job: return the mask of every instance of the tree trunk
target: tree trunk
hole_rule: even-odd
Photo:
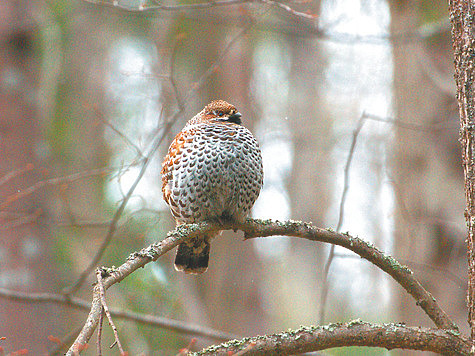
[[[475,46],[475,38],[473,16],[475,9],[475,2],[471,0],[449,0],[450,17],[452,21],[452,31],[455,62],[455,78],[457,86],[457,96],[459,105],[460,123],[460,138],[462,145],[462,163],[464,171],[466,204],[465,217],[468,230],[467,235],[468,261],[468,307],[469,311],[468,318],[470,327],[472,347],[471,352],[475,355],[475,229],[475,136],[474,132],[475,124],[474,112],[475,108],[475,88],[474,84],[475,64],[474,50]]]
[[[420,126],[415,130],[409,130],[399,125],[395,125],[394,153],[392,165],[393,184],[396,198],[394,256],[413,269],[424,285],[463,329],[466,312],[464,305],[464,292],[459,285],[448,279],[448,270],[455,274],[464,268],[464,260],[459,252],[463,242],[463,234],[450,226],[462,226],[463,196],[457,144],[457,132],[455,128],[447,129],[455,118],[452,92],[444,90],[433,81],[438,72],[446,74],[450,85],[450,40],[447,33],[439,33],[427,39],[414,38],[407,41],[401,34],[416,32],[426,13],[415,11],[416,5],[414,1],[390,2],[392,23],[391,30],[395,40],[393,44],[395,115],[398,120]],[[411,325],[431,325],[416,312],[415,305],[405,293],[396,288],[399,301],[397,310],[398,318]],[[438,3],[428,2],[427,6],[439,8]],[[441,18],[446,17],[445,13],[436,14]]]
[[[52,263],[49,252],[48,237],[50,235],[48,227],[39,225],[37,221],[43,215],[45,203],[49,198],[45,193],[31,194],[15,201],[14,196],[44,178],[41,173],[41,161],[36,153],[44,144],[41,136],[39,110],[35,100],[38,88],[38,56],[34,49],[34,22],[30,15],[31,5],[30,1],[4,1],[0,6],[0,40],[2,49],[0,53],[0,71],[2,79],[0,93],[0,229],[1,233],[0,246],[0,286],[22,291],[47,291],[52,289],[54,284],[50,274]],[[0,336],[7,338],[0,343],[4,350],[8,353],[26,348],[31,355],[43,355],[52,344],[48,339],[48,335],[57,335],[61,325],[51,322],[51,314],[48,307],[42,305],[18,303],[2,299],[0,311]],[[12,179],[7,179],[8,175],[13,175]]]

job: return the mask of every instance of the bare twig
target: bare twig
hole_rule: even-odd
[[[99,114],[96,109],[96,111],[97,115],[103,124],[107,126],[108,127],[120,137],[130,146],[136,151],[137,155],[141,158],[143,157],[143,153],[141,149],[125,134],[117,128],[111,123],[107,120],[105,119],[101,116],[99,116]]]
[[[167,122],[162,128],[161,133],[155,140],[152,146],[143,159],[141,165],[140,170],[134,182],[121,202],[113,217],[106,235],[95,255],[87,267],[81,274],[76,282],[72,286],[65,288],[64,293],[67,295],[74,294],[81,286],[100,260],[116,231],[120,218],[128,202],[132,196],[137,186],[143,177],[154,154],[158,149],[163,140],[173,124],[173,122]]]
[[[211,340],[218,341],[223,341],[237,338],[240,336],[233,334],[224,332],[176,320],[128,311],[120,309],[109,308],[112,316],[134,322],[171,330],[179,333],[204,337]],[[90,303],[82,299],[71,296],[66,296],[61,294],[45,293],[28,293],[9,290],[4,288],[0,288],[0,297],[12,300],[33,303],[49,303],[58,304],[81,310],[90,311]],[[75,339],[80,330],[79,328],[71,342]]]
[[[27,196],[32,194],[37,191],[47,186],[53,186],[65,183],[69,183],[77,180],[93,176],[108,174],[115,170],[115,168],[109,167],[105,167],[101,168],[93,169],[76,173],[67,176],[52,178],[44,180],[38,182],[33,185],[23,189],[18,192],[7,197],[0,205],[0,209],[2,209],[14,202]]]
[[[414,327],[408,327],[402,324],[372,324],[358,320],[343,324],[332,324],[321,326],[302,327],[297,330],[290,330],[282,333],[248,338],[210,347],[199,352],[187,354],[191,356],[202,356],[211,355],[216,356],[237,355],[243,356],[270,355],[291,355],[343,346],[360,346],[381,347],[391,350],[396,348],[429,351],[440,353],[446,355],[469,355],[469,342],[449,331],[437,329]]]
[[[456,275],[455,273],[448,269],[425,263],[421,263],[415,262],[411,260],[403,260],[399,259],[399,263],[400,262],[408,266],[413,270],[424,272],[428,274],[436,273],[442,278],[452,281],[458,288],[462,289],[466,289],[466,281]],[[335,253],[335,258],[348,259],[356,259],[360,260],[360,257],[352,254]]]
[[[4,185],[5,184],[18,176],[22,175],[27,172],[33,169],[35,165],[31,164],[27,164],[25,167],[12,171],[8,173],[1,177],[0,178],[0,186]]]
[[[294,24],[288,27],[288,30],[295,35],[296,30],[302,35],[316,37],[335,42],[353,43],[358,42],[363,43],[386,44],[390,41],[392,44],[422,41],[440,33],[448,32],[449,28],[447,19],[439,20],[425,24],[414,31],[393,34],[373,35],[357,35],[350,33],[332,32],[330,28],[326,30],[318,27],[313,21],[317,18],[317,14],[310,14],[298,11],[281,2],[273,0],[225,0],[207,1],[195,3],[174,5],[167,5],[162,3],[154,4],[144,4],[137,6],[126,5],[117,1],[87,0],[82,0],[90,4],[97,5],[128,12],[139,13],[156,13],[160,14],[165,12],[175,14],[180,14],[187,12],[205,10],[212,8],[229,7],[240,5],[257,3],[266,4],[284,11],[302,21],[302,28],[296,29]],[[280,24],[278,28],[272,28],[272,24],[267,24],[263,27],[266,31],[273,30],[281,31],[285,26]],[[230,17],[226,15],[225,22],[229,26]],[[206,18],[206,21],[218,21],[220,20]],[[311,22],[311,26],[307,25]]]
[[[41,216],[43,212],[42,209],[36,209],[33,213],[21,216],[21,215],[15,219],[11,221],[7,222],[2,222],[1,226],[0,227],[0,231],[12,229],[21,226],[31,224],[37,221],[40,216]]]
[[[172,51],[170,66],[169,72],[170,70],[169,80],[171,84],[179,109],[183,111],[186,108],[179,92],[175,77],[175,65],[176,61],[175,61],[179,46],[183,40],[184,36],[180,34],[176,37],[175,42]]]
[[[194,338],[192,339],[191,339],[188,345],[184,348],[180,349],[177,355],[175,356],[185,356],[189,353],[196,343],[197,340]]]
[[[319,16],[315,14],[311,14],[298,11],[283,3],[278,1],[268,0],[257,0],[260,2],[270,5],[274,7],[278,7],[291,14],[297,17],[301,17],[310,20],[315,20]]]
[[[105,314],[113,331],[114,336],[115,340],[113,344],[109,347],[112,348],[117,344],[121,355],[124,355],[125,353],[120,340],[117,329],[114,323],[106,301],[105,295],[105,291],[102,278],[102,269],[98,268],[96,271],[97,284],[100,298],[102,306],[100,316],[100,322],[102,319],[102,315]]]
[[[97,5],[114,8],[129,12],[155,12],[160,11],[171,12],[192,10],[196,10],[207,9],[215,7],[224,7],[242,4],[247,3],[253,2],[256,0],[222,0],[188,4],[172,5],[156,4],[144,6],[131,6],[122,4],[117,1],[113,2],[92,0],[83,0],[83,1],[97,6]]]
[[[336,228],[336,231],[340,231],[344,219],[345,205],[347,195],[349,188],[350,167],[353,158],[358,137],[365,121],[365,113],[363,113],[358,122],[356,127],[353,132],[353,136],[348,155],[344,169],[344,183],[342,193],[340,200],[338,220]],[[329,288],[329,283],[328,276],[330,268],[334,258],[335,245],[331,245],[330,251],[324,268],[323,275],[322,289],[320,303],[319,318],[320,324],[324,324],[327,297]]]
[[[108,270],[109,275],[103,278],[103,285],[105,290],[111,286],[121,281],[136,270],[157,259],[175,247],[186,239],[195,237],[213,231],[228,229],[233,230],[239,229],[245,232],[245,239],[268,236],[281,235],[299,237],[314,241],[324,242],[338,245],[350,250],[374,264],[389,275],[399,284],[416,300],[417,304],[439,328],[450,330],[453,334],[458,334],[458,328],[439,306],[433,297],[419,282],[408,268],[400,264],[392,257],[384,254],[372,245],[356,237],[315,227],[307,223],[292,221],[281,222],[269,220],[248,219],[242,224],[230,224],[216,225],[208,223],[181,225],[169,233],[167,238],[130,255],[126,262],[116,268]],[[68,351],[68,355],[72,355],[77,346],[87,344],[95,329],[99,320],[99,314],[101,310],[101,300],[99,287],[95,285],[93,292],[93,297],[90,312],[82,330],[75,342]]]
[[[283,10],[294,16],[312,20],[316,19],[316,15],[304,13],[296,10],[285,4],[277,1],[269,0],[221,0],[197,3],[189,4],[172,5],[156,4],[138,6],[132,6],[121,4],[118,2],[113,2],[89,0],[82,0],[92,4],[115,8],[129,12],[155,12],[159,11],[174,12],[180,11],[201,10],[212,8],[235,6],[236,5],[256,3],[264,3]]]
[[[364,117],[368,120],[390,124],[405,129],[413,131],[430,132],[434,132],[444,130],[454,129],[457,127],[452,120],[448,119],[428,125],[422,124],[417,124],[403,121],[399,119],[388,117],[383,117],[368,113],[366,112]]]
[[[62,340],[58,338],[53,338],[57,340],[51,340],[51,338],[48,338],[52,341],[56,343],[56,347],[51,350],[48,352],[48,356],[56,356],[60,354],[61,350],[67,350],[68,346],[69,345],[74,341],[81,330],[81,328],[75,328],[75,329],[67,334]]]
[[[102,308],[102,312],[101,312],[98,325],[97,340],[97,356],[102,356],[102,332],[103,322],[104,312],[104,308]]]
[[[344,212],[346,199],[349,188],[349,173],[355,150],[359,134],[367,119],[368,120],[390,124],[409,130],[427,132],[431,132],[439,130],[448,129],[447,125],[447,121],[430,125],[424,125],[408,123],[401,120],[387,117],[382,117],[364,112],[359,119],[355,128],[353,131],[353,135],[344,169],[344,181],[342,193],[340,200],[338,220],[337,224],[336,231],[340,231],[344,218]],[[333,244],[330,249],[328,257],[324,267],[321,297],[320,299],[319,320],[320,324],[324,323],[325,316],[326,304],[329,288],[329,282],[328,277],[330,268],[335,256],[335,247]]]

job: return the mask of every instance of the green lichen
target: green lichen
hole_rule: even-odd
[[[362,320],[358,318],[358,319],[353,320],[349,322],[348,322],[347,326],[350,328],[354,326],[362,325],[366,325],[368,324],[362,321]]]
[[[107,267],[103,266],[99,268],[99,269],[101,273],[101,277],[104,278],[108,277],[109,276],[117,271],[117,268],[115,266]]]
[[[454,336],[459,337],[461,334],[459,330],[457,329],[452,329],[450,330],[446,330],[447,333]]]
[[[217,353],[220,349],[225,348],[232,348],[236,350],[240,350],[244,349],[248,346],[249,342],[254,341],[257,339],[262,338],[261,336],[257,336],[252,338],[247,337],[240,340],[234,339],[235,340],[230,340],[221,344],[217,345],[212,345],[198,352],[189,353],[188,355],[192,356],[196,356],[208,354],[212,354]]]
[[[401,264],[395,259],[392,256],[388,255],[384,255],[384,257],[394,270],[400,270],[407,274],[413,274],[412,270],[411,270],[406,266]]]

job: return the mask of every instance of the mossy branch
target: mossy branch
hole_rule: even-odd
[[[355,320],[344,324],[332,324],[321,326],[302,327],[296,330],[290,330],[281,333],[229,341],[221,344],[212,346],[196,353],[189,353],[188,356],[217,356],[238,355],[242,356],[275,355],[290,355],[347,346],[358,346],[381,347],[389,350],[397,348],[435,352],[446,355],[470,355],[470,346],[467,340],[460,338],[455,332],[445,330],[414,327],[408,327],[402,324],[386,324],[380,325],[367,323],[360,320]]]
[[[353,236],[315,227],[308,223],[295,221],[287,221],[283,222],[272,220],[247,219],[243,224],[229,223],[222,225],[204,222],[203,223],[182,225],[168,234],[167,238],[130,255],[125,263],[116,268],[102,268],[103,276],[103,285],[106,290],[113,285],[121,281],[136,270],[157,259],[175,247],[186,239],[198,236],[211,231],[227,229],[243,231],[246,239],[276,235],[280,235],[304,238],[309,240],[330,243],[344,247],[354,252],[363,258],[371,262],[387,273],[410,294],[438,328],[448,330],[454,334],[458,334],[458,328],[438,305],[430,293],[426,291],[408,268],[400,264],[392,257],[383,253],[371,244]],[[89,341],[98,323],[101,312],[100,294],[97,285],[93,291],[93,298],[89,315],[82,330],[74,343],[68,351],[67,355],[73,355],[83,348]]]

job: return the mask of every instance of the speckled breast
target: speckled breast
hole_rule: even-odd
[[[243,221],[248,214],[259,194],[263,181],[263,171],[261,153],[257,142],[249,130],[240,125],[229,123],[201,123],[186,126],[176,137],[170,147],[162,167],[163,195],[178,223],[196,222],[216,218],[231,218],[238,221]]]

